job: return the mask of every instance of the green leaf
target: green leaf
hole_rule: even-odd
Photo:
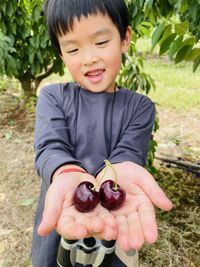
[[[29,61],[32,65],[33,64],[35,55],[35,53],[30,53],[29,56]]]
[[[5,139],[7,140],[10,140],[12,138],[13,134],[11,131],[9,133],[8,131],[5,135]]]
[[[38,5],[35,5],[33,12],[33,17],[36,22],[40,19],[41,14],[41,10],[39,9]]]
[[[7,9],[6,10],[6,14],[10,17],[12,17],[14,11],[13,4],[11,1],[8,1]]]
[[[152,7],[154,0],[147,0],[146,2],[145,0],[144,8],[144,12],[147,12],[152,9]]]
[[[194,62],[193,67],[193,72],[195,72],[199,66],[200,64],[200,56],[197,58],[196,59]]]
[[[6,12],[7,3],[4,1],[3,0],[0,6],[0,7],[5,14]]]
[[[163,32],[162,37],[160,41],[161,42],[165,40],[166,38],[172,34],[172,25],[170,24],[168,24],[165,28]]]
[[[152,26],[152,24],[148,22],[142,22],[138,27],[138,31],[142,34],[140,35],[145,35],[149,37],[151,32],[150,30]]]
[[[161,38],[164,30],[165,28],[165,22],[162,22],[155,30],[153,33],[152,38],[152,45],[151,49],[152,51]]]
[[[180,36],[183,36],[188,31],[189,27],[189,23],[188,21],[184,21],[184,22],[179,23],[175,25],[175,33]]]
[[[172,60],[174,55],[175,55],[178,50],[182,47],[182,44],[183,36],[179,36],[172,44],[169,50],[169,53],[168,54],[170,59]]]
[[[167,51],[176,37],[176,34],[174,34],[176,33],[172,34],[165,39],[161,44],[159,54],[162,55],[167,52]]]
[[[187,46],[183,46],[178,52],[175,59],[175,63],[177,64],[185,59],[188,54],[192,49],[192,46],[190,45],[185,45]]]
[[[196,39],[195,37],[191,37],[186,39],[183,41],[183,46],[188,45],[192,45],[192,47],[195,43]]]
[[[18,73],[17,68],[17,64],[15,58],[10,55],[7,55],[6,62],[6,70],[8,73],[8,75],[16,74]]]
[[[187,54],[186,60],[190,61],[194,61],[196,58],[200,56],[200,48],[193,48],[188,55]]]

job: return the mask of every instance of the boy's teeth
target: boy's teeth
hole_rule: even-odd
[[[95,76],[101,73],[100,69],[99,71],[88,72],[87,75],[90,76]]]

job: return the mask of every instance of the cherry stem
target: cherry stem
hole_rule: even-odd
[[[105,176],[109,167],[111,168],[114,174],[115,178],[115,181],[114,188],[112,189],[117,190],[118,188],[118,181],[117,174],[114,168],[111,163],[107,160],[104,160],[105,164],[105,168],[102,176],[100,179],[101,180],[98,180],[96,184],[92,189],[93,190],[97,189],[96,188],[100,183]]]
[[[115,178],[115,184],[113,189],[116,190],[118,189],[118,179],[117,174],[114,167],[112,165],[108,160],[103,161],[105,162],[106,166],[106,167],[110,167],[112,170],[114,174]]]
[[[106,162],[106,160],[103,161],[107,164],[106,165],[102,176],[100,179],[101,180],[98,180],[96,184],[93,188],[95,191],[96,188],[100,183],[105,176],[107,172],[109,166]]]

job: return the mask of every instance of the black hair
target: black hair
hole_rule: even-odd
[[[61,36],[66,33],[73,29],[74,20],[76,17],[79,21],[82,16],[88,17],[90,15],[94,15],[100,13],[104,15],[108,15],[111,19],[117,28],[120,34],[121,40],[124,40],[127,28],[129,24],[129,16],[127,8],[125,4],[124,0],[46,0],[44,7],[44,11],[46,18],[47,27],[52,44],[52,45],[58,54],[61,55],[60,44],[59,46],[58,36]]]

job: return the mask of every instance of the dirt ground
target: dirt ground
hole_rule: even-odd
[[[34,114],[29,114],[23,110],[17,112],[18,107],[15,107],[9,116],[3,116],[9,111],[1,111],[0,115],[2,119],[0,127],[0,170],[1,174],[0,181],[0,267],[30,267],[30,256],[31,238],[33,226],[33,219],[38,197],[40,180],[36,175],[33,164],[34,158],[33,144],[34,132]],[[198,163],[200,159],[199,132],[200,134],[200,114],[178,114],[174,110],[159,109],[160,129],[156,135],[156,139],[159,143],[158,150],[159,154],[183,158]],[[157,261],[151,261],[142,255],[143,266],[151,267],[179,267],[183,266],[190,267],[199,267],[197,256],[199,252],[198,248],[194,247],[194,251],[191,252],[191,255],[181,254],[181,236],[180,232],[176,235],[180,235],[179,244],[174,244],[178,253],[177,258],[170,261],[170,255],[165,255],[166,259],[166,263],[154,263]],[[199,242],[199,225],[194,225],[196,216],[199,216],[199,202],[193,206],[189,203],[191,210],[189,223],[195,230],[195,239],[191,238],[191,242]],[[144,248],[142,253],[149,254],[149,258],[153,258],[163,257],[166,247],[159,247],[158,241],[158,247],[154,247],[154,250],[150,250],[148,246]],[[185,174],[189,177],[187,183],[194,188],[200,188],[199,178]],[[166,220],[161,220],[160,230],[162,233],[167,232],[168,226]],[[167,237],[165,236],[163,241],[168,250],[167,254],[174,253],[174,249],[167,242]],[[190,195],[186,190],[183,197],[187,198],[194,195],[194,203],[198,197],[197,189]],[[164,174],[170,181],[170,175],[173,175],[171,170],[168,170],[164,167],[158,167],[162,169]],[[166,184],[166,190],[169,191],[171,187],[178,184],[172,180],[168,187],[169,180]],[[183,176],[181,171],[177,170],[179,176]],[[173,234],[171,230],[168,237],[170,239]],[[174,189],[171,194],[175,199]],[[170,215],[163,215],[164,218]],[[177,226],[179,224],[175,219]],[[151,253],[155,253],[153,257]],[[193,245],[189,244],[190,248]]]

